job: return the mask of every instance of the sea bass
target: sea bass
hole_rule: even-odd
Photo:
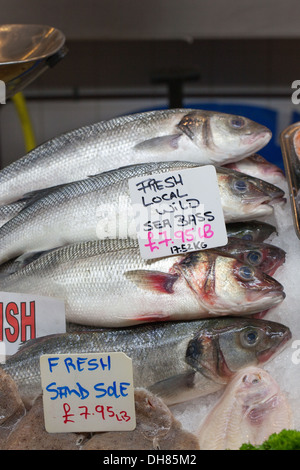
[[[230,236],[226,245],[209,250],[215,252],[217,251],[226,255],[232,256],[241,261],[256,267],[272,277],[276,271],[285,261],[285,251],[277,246],[261,242],[252,242],[241,238],[237,238]],[[37,252],[27,253],[0,265],[0,278],[8,276],[21,269],[36,259],[37,259],[46,253],[45,251]],[[48,250],[48,252],[53,250]]]
[[[197,433],[201,450],[238,450],[244,442],[254,445],[261,445],[272,433],[278,433],[283,429],[292,429],[292,412],[286,396],[282,393],[278,385],[268,372],[260,368],[251,366],[239,371],[228,384],[221,398],[207,416]]]
[[[269,321],[244,318],[235,318],[227,317],[200,321],[159,323],[121,329],[104,329],[60,334],[29,341],[15,354],[7,359],[2,367],[16,382],[20,393],[24,401],[29,402],[41,393],[40,372],[39,360],[42,354],[109,352],[123,352],[133,360],[133,376],[134,386],[147,388],[159,396],[169,405],[209,394],[223,387],[232,377],[234,373],[246,366],[263,364],[282,349],[291,336],[290,329],[281,324]]]
[[[85,325],[112,327],[131,325],[151,321],[187,320],[215,315],[247,315],[271,308],[281,302],[285,296],[282,285],[271,277],[257,269],[234,258],[208,250],[193,252],[188,254],[157,259],[149,261],[141,258],[137,241],[133,240],[113,240],[110,239],[69,245],[47,253],[18,271],[0,281],[0,291],[31,293],[64,299],[65,303],[67,321]]]
[[[132,178],[138,176],[145,176],[151,178],[152,174],[198,167],[197,164],[186,162],[160,162],[125,167],[88,178],[83,180],[41,191],[28,196],[29,203],[13,218],[0,228],[0,264],[25,252],[46,250],[70,243],[99,239],[137,237],[135,221],[135,210],[141,210],[132,205],[129,190],[128,181]],[[274,208],[270,203],[283,197],[284,192],[275,186],[228,169],[217,168],[217,178],[225,222],[239,221],[272,214]],[[170,206],[174,203],[172,199]]]
[[[259,150],[269,142],[271,133],[269,129],[244,117],[202,110],[179,109],[152,111],[124,116],[90,125],[71,131],[44,143],[4,169],[0,173],[0,205],[15,200],[28,192],[39,189],[82,179],[88,176],[129,164],[165,160],[186,160],[204,164],[220,164],[241,159]]]
[[[239,171],[243,173],[266,181],[274,185],[281,184],[285,181],[285,176],[283,170],[276,165],[270,162],[263,157],[257,154],[249,156],[244,159],[237,162],[226,164],[225,167]]]

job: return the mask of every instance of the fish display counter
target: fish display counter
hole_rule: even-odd
[[[172,109],[129,115],[77,129],[42,144],[0,172],[0,292],[31,294],[64,300],[66,332],[43,336],[26,342],[15,354],[6,357],[0,369],[1,383],[0,404],[1,410],[0,449],[145,450],[157,449],[180,450],[239,449],[244,444],[259,446],[273,434],[288,430],[300,433],[297,339],[300,327],[297,318],[298,239],[293,226],[287,181],[282,171],[256,153],[270,141],[271,133],[267,128],[244,117],[202,110]],[[47,432],[44,425],[40,360],[42,355],[89,354],[100,353],[124,353],[132,360],[136,425],[135,430],[98,432]],[[180,195],[191,210],[195,199],[175,191],[161,199],[156,192],[151,202],[167,203],[162,214],[173,213],[185,229],[174,233],[181,237],[180,248],[165,255],[147,259],[142,256],[129,184],[137,177],[156,188],[173,187],[181,172],[195,175],[208,165],[213,167],[219,203],[227,242],[222,244],[209,245],[216,226],[214,212],[199,205],[187,220],[179,217],[176,203]],[[149,247],[153,225],[166,234],[167,218],[155,221],[150,217],[146,224]],[[207,244],[188,243],[195,230]],[[175,240],[165,238],[163,242],[166,246]],[[205,186],[200,178],[193,186]]]

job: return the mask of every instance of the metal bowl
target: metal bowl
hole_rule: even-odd
[[[42,25],[30,25],[11,24],[0,26],[0,79],[6,84],[6,98],[9,98],[26,87],[30,83],[46,70],[50,67],[52,67],[66,55],[67,51],[65,44],[65,37],[62,32],[50,26]]]

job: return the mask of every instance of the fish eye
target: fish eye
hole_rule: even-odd
[[[241,338],[240,336],[242,346],[245,347],[252,347],[256,345],[259,339],[259,335],[257,331],[253,329],[249,329],[241,333]]]
[[[255,266],[259,265],[262,259],[262,253],[259,251],[250,251],[247,256],[247,260],[251,265],[255,265]]]
[[[244,281],[248,281],[253,280],[254,276],[254,270],[249,266],[241,266],[239,269],[238,274],[240,278]]]
[[[255,384],[259,383],[259,379],[257,378],[253,378],[251,382],[251,383],[255,385]],[[248,376],[246,375],[244,375],[243,379],[242,377],[242,382],[245,382],[243,383],[247,382]]]
[[[230,124],[233,128],[238,129],[239,129],[244,127],[246,122],[245,121],[242,117],[235,117],[230,120]]]
[[[248,189],[248,185],[246,181],[242,179],[240,180],[235,180],[233,183],[233,187],[237,192],[241,193],[245,193]]]
[[[252,380],[252,384],[256,384],[259,383],[259,379],[257,378]]]
[[[242,236],[242,239],[248,241],[253,241],[253,237],[252,234],[246,234]]]

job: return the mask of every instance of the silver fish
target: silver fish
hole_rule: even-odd
[[[207,416],[197,432],[201,450],[238,450],[244,442],[254,445],[261,445],[272,433],[278,433],[284,429],[291,429],[293,424],[291,409],[286,396],[282,393],[278,385],[268,372],[258,367],[250,366],[236,373],[232,380],[227,385],[221,398]]]
[[[0,173],[0,205],[18,199],[25,193],[39,189],[82,179],[90,175],[134,163],[169,160],[186,160],[204,164],[220,164],[241,159],[264,147],[270,141],[271,133],[269,129],[244,117],[208,111],[185,109],[174,109],[170,110],[162,110],[124,116],[83,127],[64,134],[44,143],[4,169]]]
[[[276,271],[285,261],[285,251],[278,247],[273,245],[261,242],[252,242],[247,239],[229,236],[227,244],[221,247],[217,247],[211,251],[217,251],[226,255],[232,256],[241,261],[258,268],[262,271],[271,276],[273,276]],[[0,265],[0,278],[8,276],[14,273],[41,256],[53,250],[51,250],[38,252],[38,251],[26,253],[18,257]]]
[[[70,243],[99,239],[110,237],[115,238],[137,238],[134,216],[136,208],[132,207],[129,191],[128,182],[130,178],[143,175],[148,176],[157,173],[163,174],[168,171],[199,167],[197,164],[186,162],[158,162],[138,165],[134,165],[107,172],[76,182],[36,192],[27,196],[27,205],[14,217],[0,228],[0,264],[27,252],[47,250]],[[234,171],[217,167],[217,176],[224,217],[226,222],[239,221],[272,214],[273,210],[272,201],[283,197],[284,192],[277,187]]]
[[[15,381],[23,400],[28,403],[41,393],[40,370],[39,358],[43,354],[50,354],[102,352],[123,352],[133,360],[133,374],[134,386],[148,388],[169,404],[177,403],[208,394],[222,388],[232,377],[235,372],[246,366],[262,364],[269,360],[274,354],[279,352],[291,337],[291,332],[286,326],[274,322],[244,318],[231,318],[227,317],[200,321],[160,323],[122,329],[108,329],[76,332],[54,335],[27,342],[17,353],[7,359],[2,367]]]
[[[133,240],[108,240],[86,242],[70,245],[51,251],[14,273],[0,281],[0,291],[31,293],[64,299],[66,308],[66,317],[67,321],[85,325],[118,327],[153,321],[187,320],[218,315],[246,315],[259,312],[272,307],[281,302],[285,296],[282,285],[272,278],[259,270],[232,257],[221,255],[212,250],[192,252],[188,254],[148,261],[141,258],[137,242]]]

